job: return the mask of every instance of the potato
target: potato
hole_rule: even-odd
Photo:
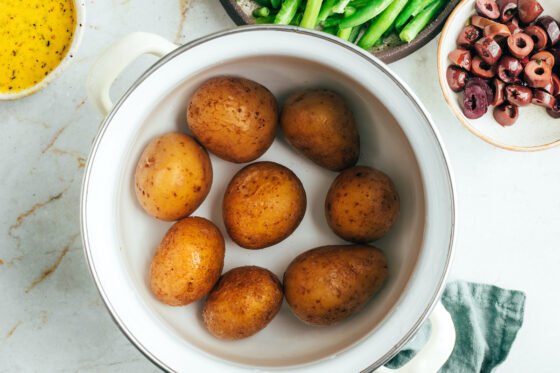
[[[272,93],[263,86],[253,81],[235,77],[218,77],[208,81],[196,90],[191,99],[187,111],[187,123],[194,136],[211,152],[223,159],[237,163],[250,162],[260,157],[271,145],[274,139],[278,120],[278,109],[276,100]]]
[[[275,275],[266,269],[254,266],[246,266],[233,269],[223,275],[216,286],[209,294],[203,310],[203,320],[210,333],[221,339],[232,340],[245,338],[253,335],[265,328],[276,315],[281,307],[283,295],[280,281]]]
[[[380,238],[386,234],[395,222],[399,214],[400,206],[399,196],[393,183],[389,177],[380,171],[365,166],[358,166],[341,172],[331,185],[327,195],[325,205],[326,217],[328,224],[337,235],[348,241],[359,243],[366,243]]]
[[[339,171],[355,165],[358,161],[360,150],[359,134],[355,124],[353,114],[342,97],[334,92],[326,90],[308,90],[296,93],[289,97],[284,105],[281,116],[281,126],[285,137],[289,143],[318,165],[334,171]]]
[[[140,204],[148,214],[162,220],[172,221],[188,216],[198,208],[209,193],[213,179],[212,166],[207,152],[192,137],[179,133],[168,133],[152,140],[143,152],[136,167],[135,178],[135,190],[137,198]]]
[[[275,244],[287,238],[297,227],[303,218],[306,208],[306,195],[302,183],[292,171],[285,167],[273,162],[258,162],[241,169],[231,180],[226,190],[223,201],[223,216],[226,229],[231,238],[240,246],[249,249],[261,249]]]
[[[388,274],[387,262],[383,252],[371,246],[362,245],[360,246],[325,246],[313,249],[301,254],[292,261],[285,272],[283,281],[286,300],[295,315],[304,322],[315,325],[332,325],[343,320],[359,311],[367,302],[382,286]]]
[[[170,228],[161,242],[152,260],[150,268],[150,287],[153,294],[163,303],[174,306],[180,306],[189,304],[202,298],[210,291],[220,277],[223,268],[225,251],[225,243],[222,235],[217,227],[211,222],[201,217],[188,217],[176,223]]]

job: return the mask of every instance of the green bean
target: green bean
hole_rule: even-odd
[[[354,7],[359,8],[363,7],[367,5],[372,1],[370,0],[350,0],[352,1],[348,4]]]
[[[290,25],[297,26],[299,26],[301,22],[303,15],[303,13],[302,12],[298,12],[294,17],[290,23]]]
[[[346,28],[358,26],[370,20],[375,17],[386,9],[394,0],[371,0],[371,2],[366,6],[358,10],[351,16],[343,19],[339,27]]]
[[[281,4],[282,4],[282,0],[270,0],[271,6],[276,9],[280,8]]]
[[[334,27],[329,27],[323,28],[323,30],[322,31],[329,34],[336,35],[338,30],[337,27],[333,26]]]
[[[337,34],[338,37],[345,40],[349,40],[349,39],[354,28],[339,28],[339,30]],[[347,17],[352,15],[356,12],[356,8],[352,7],[347,7],[345,11],[344,12],[344,16]]]
[[[308,0],[304,11],[302,20],[300,26],[305,28],[314,29],[317,24],[318,15],[320,11],[323,0]]]
[[[267,7],[271,6],[271,4],[270,0],[255,0],[256,3],[261,6],[266,7]]]
[[[412,14],[412,17],[414,17],[417,15],[428,6],[436,1],[434,0],[422,0],[422,1],[416,9],[415,8]]]
[[[292,20],[296,14],[297,10],[300,5],[302,0],[285,0],[275,18],[274,23],[279,24],[288,25]]]
[[[269,16],[265,17],[261,17],[255,18],[255,23],[258,24],[274,24],[275,18],[275,16]]]
[[[335,15],[326,19],[323,23],[323,27],[331,27],[335,26],[338,27],[338,26],[344,17],[340,15]]]
[[[266,17],[270,15],[270,9],[267,7],[262,7],[254,10],[252,14],[253,14],[253,17],[257,18],[262,17]]]
[[[391,26],[397,17],[406,5],[409,0],[394,0],[392,4],[383,11],[379,16],[374,19],[358,43],[359,46],[367,50],[371,48]]]
[[[332,13],[332,9],[336,3],[337,0],[324,0],[320,11],[318,16],[317,23],[321,23],[327,19],[331,14]]]
[[[360,34],[361,28],[360,26],[356,26],[358,27],[353,27],[350,35],[348,39],[350,42],[355,43],[358,38],[359,34]]]
[[[350,1],[351,0],[338,0],[337,4],[333,7],[332,12],[335,13],[344,13],[346,8],[348,5]]]
[[[416,38],[416,37],[425,27],[439,12],[448,0],[436,0],[422,11],[407,24],[400,33],[399,36],[402,41],[409,43]]]
[[[413,12],[421,5],[424,0],[411,0],[406,6],[399,16],[397,18],[395,22],[395,26],[397,30],[401,30],[413,15]]]

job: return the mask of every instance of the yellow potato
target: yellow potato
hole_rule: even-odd
[[[362,245],[360,246],[326,246],[313,249],[301,254],[292,261],[285,272],[283,281],[286,300],[295,315],[304,322],[315,325],[332,325],[343,320],[359,311],[367,302],[382,286],[388,274],[387,262],[383,252],[371,246]]]
[[[265,328],[276,315],[280,309],[283,296],[281,284],[277,277],[266,269],[254,266],[247,266],[233,269],[223,275],[214,289],[210,292],[203,310],[203,320],[210,333],[219,339],[233,340],[245,338],[253,335]]]
[[[239,163],[250,162],[260,157],[271,145],[274,139],[278,120],[278,111],[276,99],[268,89],[254,81],[235,77],[217,77],[208,81],[198,88],[191,98],[187,111],[187,123],[194,136],[211,152],[228,161]]]
[[[306,196],[302,183],[292,171],[285,167],[273,162],[257,162],[242,169],[233,177],[226,190],[223,202],[223,217],[228,234],[239,245],[248,249],[261,249],[275,244],[287,238],[297,227],[303,218],[306,208]]]
[[[331,185],[326,198],[325,207],[327,221],[332,230],[339,236],[348,241],[359,243],[366,243],[380,238],[388,232],[398,218],[400,207],[400,202],[398,193],[393,183],[389,177],[380,171],[365,166],[358,166],[341,172]]]
[[[150,287],[153,294],[163,303],[174,306],[180,306],[189,304],[202,298],[210,291],[220,277],[223,268],[225,251],[225,245],[223,237],[219,230],[212,222],[200,217],[188,217],[174,224],[169,230],[161,242],[152,260],[150,268]]]
[[[334,92],[326,90],[309,90],[298,92],[289,97],[284,105],[281,116],[281,124],[284,135],[289,143],[318,165],[334,171],[339,171],[355,165],[358,161],[360,150],[359,134],[354,119],[353,114],[342,97]]]
[[[147,213],[159,219],[169,221],[176,220],[188,216],[197,209],[209,193],[213,178],[212,167],[207,151],[191,137],[180,133],[168,133],[152,140],[143,152],[136,167],[135,178],[135,190],[138,201]]]

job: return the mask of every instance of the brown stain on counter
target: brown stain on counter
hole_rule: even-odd
[[[22,321],[18,321],[8,332],[6,335],[6,339],[10,338],[15,332],[20,325],[21,325]]]
[[[71,237],[70,243],[65,246],[53,264],[48,268],[39,276],[33,281],[25,291],[25,293],[28,293],[54,273],[58,268],[66,255],[70,250],[71,246],[75,240],[79,235],[75,235]]]
[[[186,21],[186,15],[188,10],[190,6],[191,0],[179,0],[180,18],[179,24],[177,30],[174,41],[176,44],[180,44],[182,36],[183,29],[185,25]]]

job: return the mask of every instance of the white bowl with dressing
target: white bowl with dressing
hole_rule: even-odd
[[[32,94],[42,89],[59,76],[63,71],[72,61],[81,41],[85,24],[85,17],[86,13],[84,0],[73,0],[74,14],[75,22],[69,48],[62,52],[63,56],[55,66],[52,70],[48,71],[44,77],[32,85],[27,85],[22,89],[15,89],[12,91],[3,89],[1,82],[3,77],[0,76],[0,100],[15,100]],[[13,27],[10,31],[18,30],[17,22],[23,22],[17,18],[22,15],[17,13],[15,17],[11,17],[8,10],[4,15],[8,21],[8,27],[3,30],[9,30],[10,22]],[[0,74],[5,73],[10,75],[10,68],[6,67],[0,65]],[[5,45],[4,53],[18,53],[20,51],[15,49],[11,52],[8,50],[9,46]],[[50,5],[48,2],[42,1],[37,3],[44,7]],[[14,68],[12,75],[9,79],[16,80],[16,71]],[[34,54],[37,64],[40,58],[38,54]],[[49,45],[51,44],[48,37],[43,40]],[[29,68],[42,67],[38,64],[37,66],[30,65]],[[2,63],[6,63],[6,59],[2,57]],[[0,56],[2,56],[2,49],[0,44]],[[26,11],[22,10],[22,14]],[[0,33],[1,38],[3,33]]]

